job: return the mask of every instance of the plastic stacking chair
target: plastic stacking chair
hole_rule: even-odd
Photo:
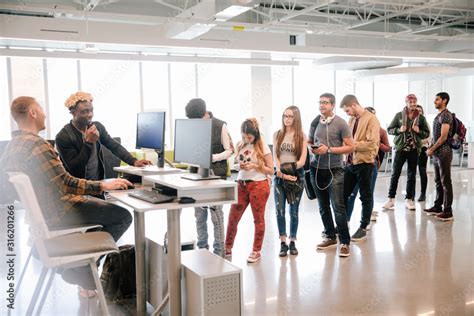
[[[102,225],[79,225],[75,226],[71,226],[63,227],[56,229],[50,231],[53,236],[60,236],[67,235],[75,233],[84,233],[91,229],[97,229],[102,228]],[[21,286],[24,276],[26,273],[27,269],[35,248],[31,247],[25,263],[22,268],[15,290],[14,298],[16,297],[16,293],[20,291]],[[8,315],[11,315],[11,309],[8,310]]]
[[[39,315],[53,281],[57,268],[72,268],[89,265],[95,282],[101,307],[104,315],[109,315],[105,297],[98,273],[96,262],[103,255],[114,252],[118,252],[118,247],[110,234],[106,232],[99,232],[77,233],[62,235],[58,235],[49,229],[38,202],[29,177],[23,173],[9,173],[9,180],[13,184],[29,218],[30,232],[30,239],[35,247],[43,266],[42,270],[32,297],[26,315],[32,315],[33,314],[37,301],[42,291],[44,283],[49,271],[50,275],[45,287],[36,313]]]

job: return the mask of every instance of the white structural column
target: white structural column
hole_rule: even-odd
[[[251,96],[252,112],[253,116],[259,120],[261,124],[260,128],[264,138],[264,141],[268,144],[272,144],[272,137],[273,133],[272,128],[272,88],[271,67],[267,66],[251,66],[251,84],[252,98]]]

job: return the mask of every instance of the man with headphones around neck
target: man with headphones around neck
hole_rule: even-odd
[[[353,152],[354,148],[354,142],[348,124],[341,118],[334,113],[335,103],[335,98],[333,94],[329,93],[325,93],[320,96],[319,102],[320,118],[316,128],[313,124],[308,135],[312,153],[316,155],[311,162],[311,177],[316,194],[318,199],[319,209],[323,224],[326,237],[322,242],[317,245],[317,250],[324,250],[336,247],[337,243],[333,217],[331,211],[331,204],[333,207],[335,220],[339,233],[340,246],[339,251],[339,257],[346,257],[350,255],[350,236],[346,218],[346,214],[344,198],[344,182],[343,155]]]

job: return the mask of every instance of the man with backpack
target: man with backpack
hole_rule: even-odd
[[[453,115],[447,108],[450,98],[449,94],[445,92],[441,92],[436,95],[434,103],[439,113],[435,118],[433,124],[433,145],[427,149],[426,153],[428,157],[433,156],[433,161],[435,176],[436,197],[433,207],[424,210],[427,215],[435,215],[437,219],[445,221],[453,221],[452,209],[453,193],[451,178],[451,172],[452,150],[448,140],[449,134],[453,135]]]

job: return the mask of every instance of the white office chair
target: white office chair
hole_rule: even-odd
[[[87,225],[85,226],[78,225],[74,226],[63,227],[60,229],[55,229],[50,231],[53,236],[60,236],[67,235],[75,233],[84,233],[91,229],[95,229],[102,228],[102,225]],[[22,268],[18,281],[15,288],[14,299],[16,295],[20,290],[24,276],[25,275],[30,261],[34,251],[34,246],[31,247],[25,263]],[[8,309],[8,315],[11,315],[12,309]]]
[[[465,155],[467,159],[469,154],[468,151],[468,145],[467,143],[463,143],[460,149],[460,157],[459,162],[460,160],[459,167],[461,167],[463,166],[463,162]]]
[[[394,154],[393,153],[394,149],[392,148],[391,150],[386,153],[385,162],[385,168],[384,172],[387,173],[387,171],[389,171],[391,172],[393,165],[393,158]]]
[[[100,304],[105,315],[109,315],[104,293],[97,270],[96,261],[103,255],[114,252],[118,252],[118,247],[110,234],[106,232],[75,233],[66,235],[58,235],[58,233],[50,230],[47,225],[28,176],[22,173],[9,173],[9,179],[13,184],[24,207],[27,213],[30,226],[30,238],[39,255],[40,260],[44,266],[40,275],[26,314],[29,315],[33,314],[38,297],[42,290],[44,281],[49,271],[51,273],[43,293],[37,312],[39,314],[46,298],[57,268],[71,268],[89,265],[97,288]],[[75,229],[62,230],[71,232]]]

